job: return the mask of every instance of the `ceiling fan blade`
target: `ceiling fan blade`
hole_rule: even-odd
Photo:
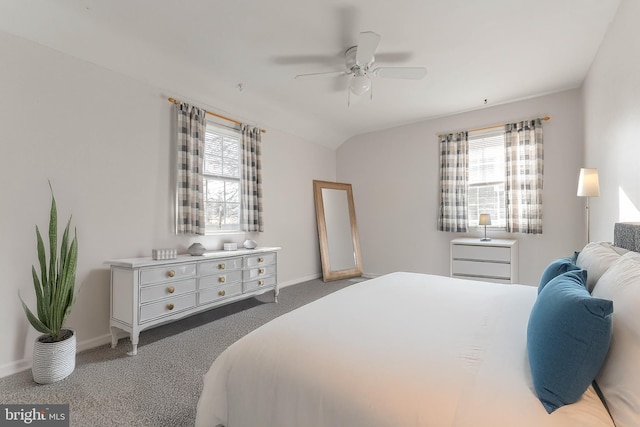
[[[417,80],[421,79],[425,77],[427,73],[425,68],[421,67],[380,67],[373,70],[373,74],[378,77],[385,78],[409,79],[413,79]]]
[[[296,79],[303,78],[323,77],[340,76],[350,74],[344,71],[331,71],[333,72],[328,72],[312,73],[296,75],[295,77]]]
[[[361,66],[365,66],[373,61],[374,54],[377,47],[380,41],[380,35],[370,31],[366,32],[361,32],[359,35],[357,47],[356,57],[356,61],[357,65]]]

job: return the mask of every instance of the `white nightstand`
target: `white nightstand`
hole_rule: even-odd
[[[489,241],[482,241],[478,238],[458,238],[451,241],[450,260],[450,276],[454,277],[495,282],[508,284],[518,282],[518,240],[506,239],[493,239]]]

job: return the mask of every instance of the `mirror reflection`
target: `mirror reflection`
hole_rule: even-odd
[[[351,184],[337,183],[322,181],[314,181],[314,194],[323,272],[323,280],[326,281],[358,276],[362,276],[361,259]]]

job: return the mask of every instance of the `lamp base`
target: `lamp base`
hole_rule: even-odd
[[[480,241],[490,241],[493,239],[489,238],[484,238],[480,239]]]

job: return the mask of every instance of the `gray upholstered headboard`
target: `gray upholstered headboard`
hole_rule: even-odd
[[[640,252],[640,222],[626,222],[624,223],[615,223],[614,228],[614,245],[632,251]]]

